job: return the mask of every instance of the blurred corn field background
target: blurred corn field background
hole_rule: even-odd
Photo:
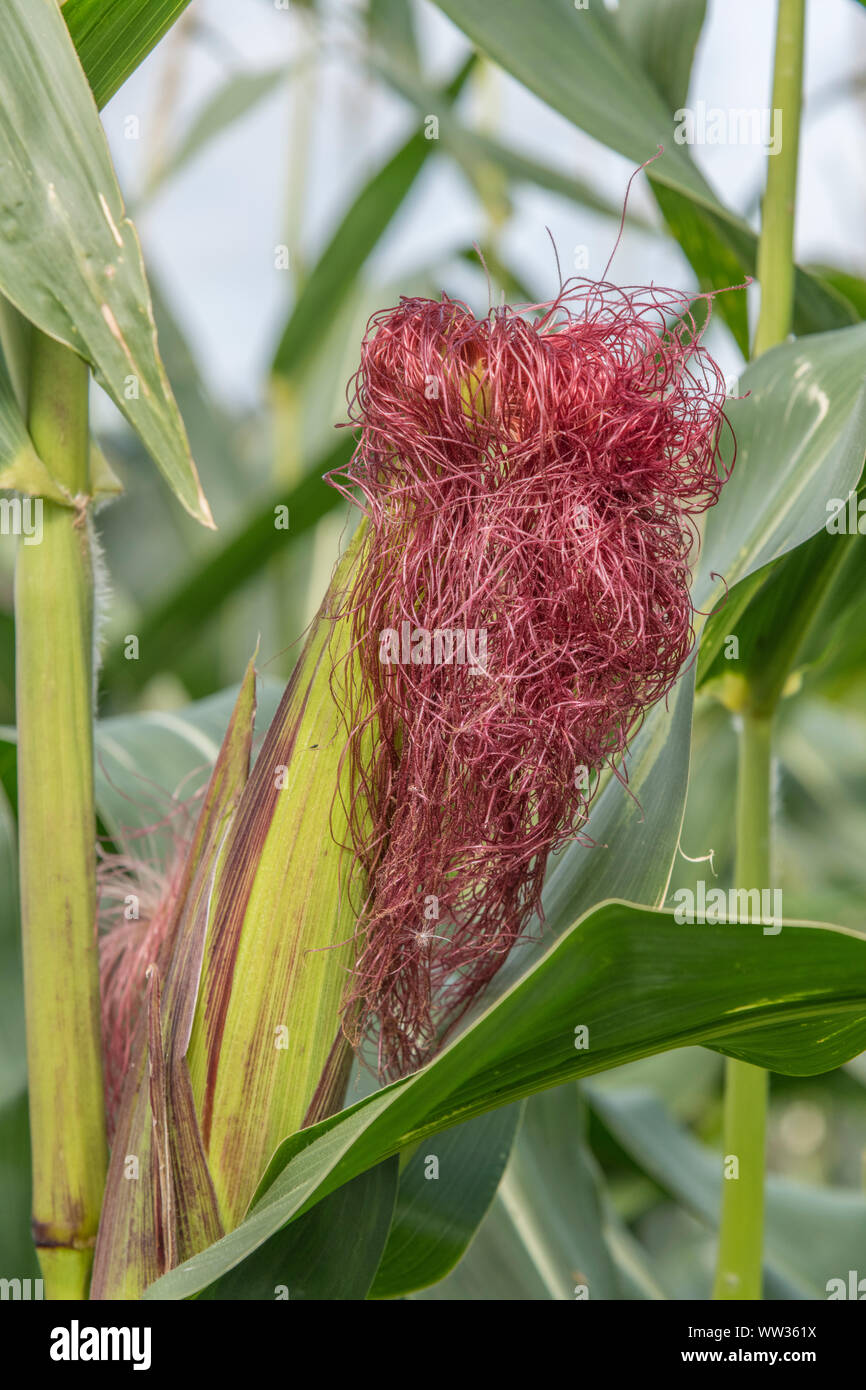
[[[729,377],[739,456],[730,490],[707,525],[694,599],[708,618],[697,663],[645,725],[627,761],[634,799],[612,780],[597,800],[589,828],[600,848],[566,850],[549,871],[549,937],[519,948],[468,1021],[447,1061],[386,1093],[356,1064],[343,1143],[315,1160],[287,1133],[233,1246],[215,1245],[194,1273],[168,1275],[154,1297],[267,1298],[286,1285],[292,1297],[547,1300],[710,1298],[718,1239],[725,1052],[771,1069],[763,1262],[765,1298],[826,1299],[830,1281],[866,1264],[866,945],[862,949],[866,818],[866,540],[827,532],[828,504],[857,490],[866,446],[866,177],[861,156],[866,115],[866,10],[854,0],[825,0],[807,13],[792,332],[769,367],[748,364],[760,286],[719,297],[705,341]],[[102,843],[167,870],[174,850],[173,811],[215,762],[248,661],[258,646],[257,752],[348,535],[346,502],[320,479],[351,456],[345,394],[369,315],[405,295],[454,295],[482,316],[491,304],[549,300],[564,276],[601,276],[617,235],[628,176],[663,143],[666,153],[633,188],[611,277],[619,283],[722,289],[754,276],[767,139],[732,136],[732,111],[769,112],[777,9],[771,0],[619,0],[619,4],[466,0],[197,0],[133,5],[146,37],[126,56],[112,0],[69,0],[62,10],[91,86],[109,97],[101,113],[123,198],[141,239],[161,353],[217,529],[206,529],[178,505],[136,431],[103,389],[91,387],[92,435],[124,492],[97,509],[98,716],[95,731],[96,810]],[[35,1277],[18,900],[14,541],[2,535],[0,552],[0,1276]],[[732,926],[695,926],[682,954],[668,914],[656,931],[653,915],[700,879],[727,886],[734,876],[739,683],[780,672],[772,780],[774,871],[787,919],[847,927],[826,945],[794,926],[730,946]],[[704,119],[705,139],[677,141],[678,110]],[[586,1067],[574,1034],[585,1024],[602,1049]],[[543,947],[558,936],[562,952],[545,986]],[[813,1009],[795,1001],[827,984]],[[705,138],[717,111],[721,138]]]

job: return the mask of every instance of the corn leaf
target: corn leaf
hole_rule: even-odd
[[[866,394],[862,366],[866,343],[866,325],[857,325],[775,347],[749,366],[739,381],[738,394],[746,398],[731,401],[727,410],[737,441],[737,463],[719,502],[708,518],[695,594],[696,607],[705,611],[721,600],[726,591],[718,576],[723,576],[728,593],[734,585],[808,539],[825,525],[830,497],[846,498],[857,484],[862,469],[866,434]]]
[[[525,1117],[496,1198],[466,1256],[450,1276],[420,1296],[435,1301],[468,1300],[573,1301],[585,1285],[590,1300],[623,1298],[625,1293],[611,1248],[615,1218],[605,1202],[600,1176],[587,1141],[587,1111],[577,1087],[573,1084],[536,1095],[525,1103]]]
[[[201,1294],[201,1301],[278,1300],[304,1301],[361,1300],[367,1298],[390,1231],[397,1187],[397,1159],[392,1157],[342,1187],[297,1222],[279,1232],[257,1250],[252,1259]]]
[[[838,927],[787,921],[778,935],[768,936],[752,924],[679,925],[670,912],[610,901],[580,918],[513,988],[423,1070],[287,1140],[276,1153],[249,1214],[237,1229],[150,1287],[145,1297],[182,1299],[202,1289],[236,1265],[284,1225],[346,1181],[389,1155],[456,1123],[542,1089],[668,1049],[699,1043],[777,1072],[810,1076],[837,1066],[866,1047],[866,938]],[[577,1029],[586,1027],[589,1047],[579,1046]],[[737,968],[719,970],[719,960],[730,960]]]
[[[157,350],[153,316],[137,234],[125,211],[94,102],[59,10],[53,0],[9,0],[4,12],[4,41],[0,51],[0,162],[3,172],[0,206],[0,289],[28,320],[87,359],[103,386],[136,431],[178,499],[201,523],[213,523],[190,453],[185,431]]]
[[[65,0],[62,13],[97,103],[100,108],[105,105],[186,8],[190,0]]]
[[[720,288],[728,284],[732,254],[740,266],[740,277],[755,270],[757,238],[745,221],[725,207],[693,162],[686,146],[675,141],[675,113],[651,76],[639,63],[612,16],[599,5],[577,10],[569,0],[546,0],[543,25],[523,0],[503,0],[493,8],[483,0],[437,0],[439,7],[487,54],[549,105],[592,136],[639,165],[654,155],[661,144],[665,155],[651,166],[650,183],[665,190],[663,211],[674,233],[682,232],[684,250],[693,260],[700,280]],[[817,332],[854,323],[859,315],[844,296],[798,267],[795,286],[797,331]],[[742,301],[735,311],[742,329]],[[693,218],[702,224],[699,235]],[[683,199],[690,209],[678,206]]]
[[[508,1106],[440,1134],[432,1144],[421,1144],[402,1169],[390,1233],[369,1296],[375,1299],[399,1298],[438,1282],[458,1264],[494,1199],[521,1123],[522,1106]]]

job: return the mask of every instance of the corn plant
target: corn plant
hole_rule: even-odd
[[[690,83],[704,0],[629,0],[619,6],[436,0],[466,49],[449,79],[433,78],[408,2],[369,0],[347,40],[311,6],[294,18],[292,62],[234,75],[183,129],[177,75],[209,16],[185,0],[5,0],[0,17],[0,500],[15,597],[0,637],[14,643],[14,705],[0,743],[4,1026],[0,1127],[8,1184],[0,1276],[41,1279],[51,1300],[831,1298],[865,1248],[866,1200],[848,1171],[793,1174],[780,1160],[781,1136],[824,1124],[822,1104],[863,1143],[866,950],[861,928],[862,717],[860,481],[866,444],[866,291],[854,271],[794,261],[806,0],[778,0],[763,198],[757,220],[736,212],[700,171]],[[293,100],[288,240],[274,249],[294,277],[292,305],[274,349],[266,404],[244,420],[209,396],[128,214],[98,113],[162,40],[161,108],[137,213],[238,118],[286,87]],[[341,213],[317,259],[302,248],[312,114],[325,59],[340,56],[409,110],[412,130]],[[473,190],[483,230],[478,244],[396,285],[376,286],[369,259],[433,162],[455,166]],[[503,72],[629,165],[618,197],[512,147],[465,103]],[[508,259],[513,186],[531,184],[605,221],[608,263],[529,288]],[[617,254],[635,237],[648,266],[637,287],[617,283]],[[653,260],[660,244],[681,251],[681,286],[660,289]],[[91,377],[115,406],[110,428],[91,426]],[[715,344],[743,359],[736,384],[726,380]],[[478,305],[447,287],[461,274],[482,290]]]

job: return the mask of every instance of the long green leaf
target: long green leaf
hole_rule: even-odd
[[[436,0],[440,8],[488,55],[548,104],[586,132],[639,165],[652,157],[662,144],[665,155],[651,166],[651,181],[669,191],[664,213],[673,227],[678,225],[673,198],[685,198],[705,222],[704,235],[713,253],[702,256],[702,277],[724,273],[727,258],[733,252],[743,273],[754,273],[757,237],[747,223],[724,206],[691,159],[686,146],[677,142],[675,115],[649,74],[638,62],[611,15],[600,4],[578,11],[569,0],[546,0],[543,24],[524,0],[502,0],[493,8],[484,0]],[[801,269],[796,277],[797,331],[820,331],[854,322],[858,314],[840,294]],[[683,244],[687,252],[694,249],[694,231]]]
[[[192,515],[209,526],[213,523],[190,453],[185,431],[158,353],[150,299],[137,234],[125,211],[94,102],[60,12],[53,0],[7,0],[0,58],[0,166],[3,172],[0,212],[0,289],[30,321],[89,360],[98,379],[141,438],[177,497]]]
[[[397,1160],[392,1157],[346,1184],[299,1220],[266,1241],[249,1261],[229,1272],[201,1295],[203,1300],[242,1301],[271,1299],[297,1301],[358,1301],[367,1298],[390,1231],[398,1181]]]
[[[238,694],[236,686],[191,705],[179,712],[157,711],[113,717],[97,721],[95,732],[96,760],[96,799],[99,816],[114,842],[132,854],[165,870],[176,849],[178,832],[175,816],[204,784],[214,763]],[[269,726],[282,694],[282,684],[272,679],[259,680],[257,695],[256,727],[259,734]]]
[[[833,597],[835,579],[851,558],[860,537],[829,534],[822,530],[773,565],[738,586],[733,595],[737,603],[742,590],[749,599],[754,579],[757,591],[733,621],[725,605],[713,618],[707,657],[714,651],[715,659],[701,671],[703,681],[734,674],[748,683],[750,706],[774,710],[799,651],[823,610],[828,619],[839,617],[838,599]],[[736,635],[738,645],[736,662],[727,659],[722,646],[729,635]]]
[[[398,1298],[438,1282],[458,1264],[493,1200],[519,1128],[522,1106],[516,1105],[497,1110],[438,1135],[433,1145],[420,1145],[401,1172],[392,1228],[370,1294],[373,1299]]]
[[[862,468],[866,434],[866,389],[862,366],[866,349],[866,325],[859,325],[781,345],[762,355],[741,377],[739,390],[746,398],[730,402],[728,413],[737,441],[737,458],[733,475],[708,519],[695,598],[698,608],[705,609],[722,594],[722,584],[711,575],[723,576],[728,588],[814,535],[827,522],[827,498],[847,496],[857,484]]]
[[[259,1199],[239,1228],[153,1285],[145,1297],[183,1298],[198,1291],[243,1260],[286,1223],[358,1173],[436,1131],[539,1090],[663,1050],[698,1043],[779,1072],[808,1076],[839,1065],[866,1046],[866,939],[843,929],[808,923],[786,923],[779,936],[765,936],[757,926],[732,924],[678,925],[671,914],[617,902],[605,904],[580,919],[512,989],[422,1071],[370,1097],[332,1119],[291,1137],[280,1146],[259,1189]]]
[[[634,58],[650,75],[657,89],[672,111],[684,106],[688,96],[689,83],[694,56],[706,15],[706,0],[621,0],[615,13],[619,28]]]
[[[379,46],[406,70],[417,75],[420,66],[417,37],[411,0],[369,0],[366,14],[369,39],[374,46]]]
[[[574,1084],[535,1095],[525,1105],[525,1118],[495,1202],[465,1258],[451,1276],[424,1295],[435,1300],[556,1301],[618,1299],[624,1295],[605,1233],[606,1218],[599,1174],[587,1143],[585,1107]]]
[[[65,0],[62,13],[97,103],[100,108],[105,105],[186,8],[190,0]]]

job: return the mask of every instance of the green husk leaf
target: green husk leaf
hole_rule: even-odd
[[[151,968],[147,1006],[140,1017],[118,1116],[96,1249],[91,1297],[99,1299],[137,1298],[147,1282],[219,1235],[223,1229],[203,1147],[186,1061],[202,959],[208,904],[216,857],[248,775],[255,709],[255,672],[251,661],[199,812],[170,926],[158,959]],[[128,1179],[127,1161],[132,1155],[138,1162],[138,1181]]]
[[[212,896],[200,994],[190,1048],[190,1068],[208,1159],[225,1224],[230,1227],[243,1217],[259,1178],[277,1144],[302,1126],[311,1107],[315,1117],[334,1107],[350,1052],[340,1034],[339,1013],[346,975],[353,953],[354,914],[345,883],[347,830],[341,801],[333,798],[340,780],[345,728],[331,689],[331,668],[347,651],[348,625],[331,620],[333,599],[348,582],[358,556],[359,534],[346,553],[269,730],[224,845]]]

